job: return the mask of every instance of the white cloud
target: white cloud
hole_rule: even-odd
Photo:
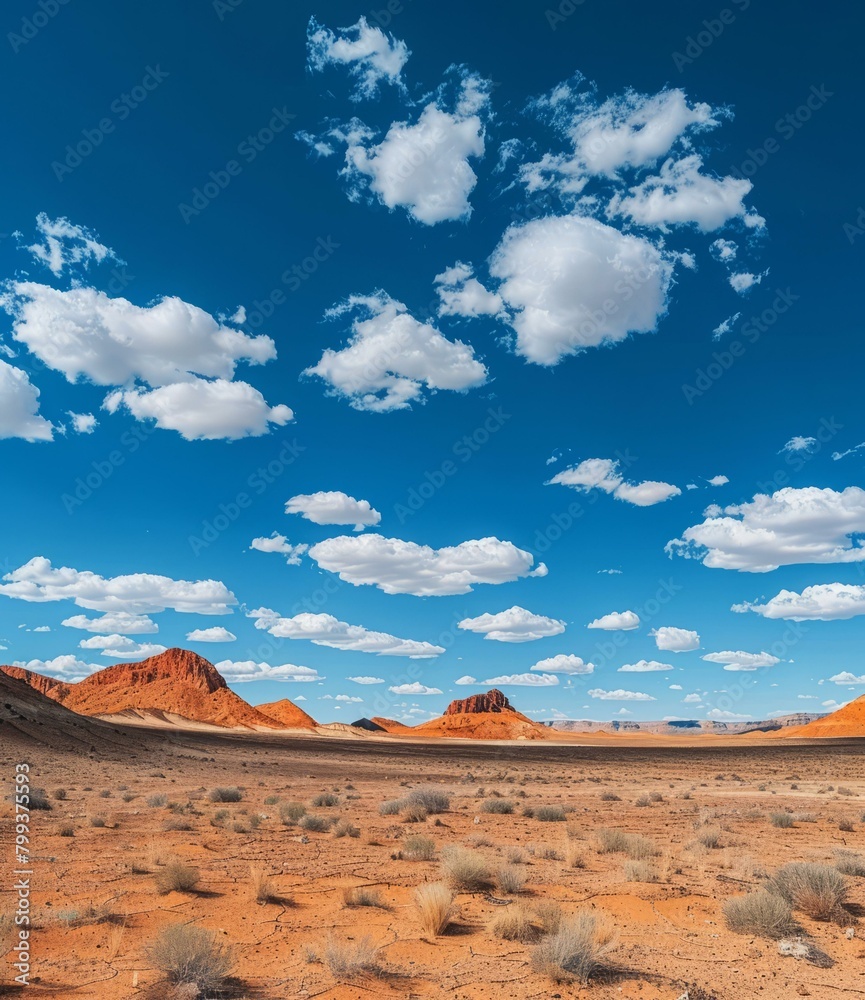
[[[724,475],[717,475],[708,480],[709,485],[714,486],[719,486],[727,484],[730,481],[728,477]]]
[[[300,514],[303,518],[320,525],[340,525],[353,524],[356,531],[362,531],[365,527],[379,524],[381,520],[381,513],[372,508],[367,500],[357,500],[353,497],[338,491],[325,492],[320,491],[314,494],[294,496],[287,501],[285,507],[285,514]]]
[[[784,589],[764,604],[754,603],[735,604],[731,610],[738,612],[752,611],[768,619],[785,619],[797,621],[814,620],[828,621],[849,619],[865,613],[865,586],[836,583],[808,586],[800,593]]]
[[[830,677],[830,681],[840,685],[865,685],[865,674],[857,676],[847,670]]]
[[[327,647],[395,656],[407,656],[413,658],[424,658],[437,656],[445,651],[443,647],[424,642],[399,638],[385,633],[372,631],[340,621],[331,615],[302,613],[290,618],[283,618],[269,609],[261,608],[248,612],[248,617],[255,619],[255,626],[279,638],[304,639]]]
[[[788,452],[811,451],[818,442],[816,438],[812,437],[798,436],[794,436],[782,447],[781,452]]]
[[[754,572],[768,572],[780,566],[801,563],[853,563],[865,560],[865,549],[853,541],[854,537],[865,530],[865,490],[851,486],[841,492],[813,487],[798,489],[787,487],[771,495],[757,494],[751,502],[725,507],[723,516],[711,516],[701,524],[688,528],[681,538],[667,542],[666,551],[702,561],[708,567]]]
[[[599,103],[594,89],[578,91],[573,83],[560,84],[549,94],[534,102],[533,109],[566,136],[573,151],[565,155],[546,154],[541,161],[524,165],[521,177],[531,191],[554,186],[564,193],[579,193],[590,176],[616,177],[623,167],[637,168],[648,166],[669,152],[678,139],[690,132],[700,132],[720,124],[712,108],[706,104],[690,105],[681,89],[665,90],[653,95],[640,94],[631,90]]]
[[[445,110],[438,100],[426,104],[415,123],[393,122],[381,142],[373,145],[374,133],[355,118],[346,128],[332,130],[330,135],[346,143],[345,165],[341,173],[349,183],[349,197],[356,202],[368,191],[389,209],[404,208],[412,219],[429,226],[445,221],[469,219],[472,209],[469,198],[478,180],[468,160],[483,157],[485,150],[483,114],[487,111],[489,83],[469,73],[462,81],[453,111]]]
[[[585,460],[556,474],[546,485],[558,484],[568,486],[583,492],[589,492],[593,489],[597,488],[619,499],[637,506],[651,506],[681,494],[681,490],[677,487],[663,482],[647,481],[635,484],[626,482],[619,471],[619,464],[617,460],[595,458]]]
[[[741,714],[715,708],[706,713],[707,719],[718,721],[742,721],[751,718],[746,714]]]
[[[372,676],[349,676],[346,680],[362,685],[374,685],[384,683],[386,679]]]
[[[246,382],[218,379],[211,381],[197,378],[148,390],[140,388],[117,390],[106,397],[104,408],[114,414],[122,405],[138,420],[153,419],[159,428],[178,431],[186,440],[232,440],[269,433],[271,423],[281,427],[295,418],[291,408],[283,404],[269,406],[261,392]]]
[[[228,682],[236,683],[267,680],[301,683],[309,683],[325,679],[313,668],[291,664],[273,665],[264,662],[223,660],[213,665]]]
[[[413,682],[399,685],[391,686],[388,689],[391,693],[405,695],[438,695],[444,693],[438,688],[425,686],[419,682]]]
[[[144,659],[166,651],[166,647],[158,644],[140,643],[120,634],[113,634],[109,635],[96,635],[79,642],[79,647],[85,649],[100,649],[103,656],[120,659]]]
[[[533,671],[574,675],[583,675],[592,673],[595,668],[593,663],[584,661],[581,657],[571,654],[559,654],[552,657],[543,659],[534,664],[529,670]]]
[[[250,544],[250,549],[266,553],[278,553],[284,555],[289,565],[300,565],[302,556],[310,547],[306,544],[291,545],[285,536],[274,531],[269,537],[255,537]]]
[[[831,457],[833,461],[838,461],[852,454],[855,454],[865,448],[865,441],[842,452],[833,452]]]
[[[33,629],[34,632],[48,632],[52,631],[51,626],[39,626]]]
[[[372,534],[360,536],[340,536],[319,542],[310,548],[309,555],[324,569],[339,574],[339,578],[354,585],[373,585],[390,594],[406,593],[423,596],[470,593],[476,583],[499,584],[527,577],[547,575],[547,568],[542,562],[533,570],[534,558],[531,553],[518,548],[512,543],[492,537],[466,541],[457,545],[435,549],[412,542]]]
[[[159,612],[169,608],[179,612],[207,614],[228,614],[237,600],[222,582],[214,580],[187,581],[151,574],[140,573],[106,578],[90,571],[81,571],[68,567],[54,568],[46,557],[34,557],[27,563],[2,577],[0,594],[30,602],[43,602],[71,600],[80,607],[90,610],[144,614]]]
[[[537,364],[554,365],[567,355],[575,355],[589,348],[621,342],[631,333],[652,333],[665,312],[673,268],[672,260],[647,240],[627,234],[592,219],[578,216],[552,216],[509,227],[490,260],[490,274],[501,282],[497,292],[512,312],[510,323],[516,333],[516,353]]]
[[[85,227],[73,224],[66,218],[62,217],[52,220],[44,213],[38,213],[36,221],[37,232],[42,241],[26,247],[36,260],[41,261],[56,277],[76,265],[82,265],[86,268],[93,262],[100,263],[107,259],[118,260],[113,250],[101,243],[96,235]]]
[[[481,284],[474,275],[472,266],[458,261],[454,266],[447,269],[435,277],[436,290],[440,301],[438,311],[439,315],[448,316],[475,317],[487,315],[496,315],[502,311],[503,303],[499,295],[490,291]]]
[[[208,627],[210,628],[192,630],[185,636],[188,641],[198,642],[219,643],[236,641],[237,636],[228,630],[221,626]]]
[[[336,695],[335,700],[339,702],[352,703],[363,703],[364,699],[360,697],[353,696],[349,696],[344,694]]]
[[[713,339],[717,340],[728,333],[733,327],[740,317],[741,313],[737,312],[726,319],[713,329]]]
[[[635,612],[628,610],[623,612],[613,612],[592,621],[586,627],[590,629],[615,630],[632,630],[638,628],[640,624],[640,618]]]
[[[531,641],[562,633],[565,629],[565,622],[534,614],[519,606],[514,606],[507,610],[494,614],[486,613],[474,618],[464,619],[458,623],[458,628],[477,633],[484,633],[484,639],[515,643]]]
[[[137,379],[156,387],[189,380],[195,376],[226,380],[232,378],[239,360],[261,365],[275,358],[274,342],[267,336],[250,336],[217,320],[207,312],[176,297],[166,297],[147,307],[139,307],[123,298],[112,298],[94,288],[77,286],[65,291],[32,282],[15,282],[2,303],[13,318],[13,336],[51,368],[64,374],[70,383],[85,378],[100,386],[125,386]]]
[[[682,686],[678,684],[670,684],[669,687],[670,690],[680,691],[683,690]]]
[[[608,209],[609,215],[624,215],[640,225],[657,227],[665,231],[669,226],[692,224],[704,232],[716,230],[733,218],[741,218],[747,227],[761,227],[766,221],[745,207],[743,200],[753,188],[751,181],[730,176],[719,178],[704,173],[702,159],[697,153],[680,159],[669,159],[664,162],[658,175],[646,178],[642,183],[630,189],[627,195],[616,194],[613,198]]]
[[[486,685],[503,686],[550,687],[559,685],[558,677],[551,674],[529,672],[507,675],[502,675],[486,679],[483,683]]]
[[[454,683],[457,685],[474,685],[478,683],[476,678],[470,675],[464,675],[458,679]]]
[[[51,423],[39,414],[40,390],[32,384],[27,373],[21,369],[0,360],[0,439],[20,438],[30,442],[53,440],[54,429]]]
[[[696,704],[702,702],[702,696],[697,693],[692,693],[687,695],[682,699],[683,703],[690,704]]]
[[[744,294],[748,291],[755,285],[761,283],[765,273],[760,274],[756,274],[748,272],[741,272],[730,275],[729,282],[732,288],[739,294]]]
[[[649,672],[672,671],[675,669],[672,665],[658,661],[642,659],[632,664],[626,664],[618,668],[618,672]]]
[[[307,35],[308,66],[313,70],[322,71],[329,65],[344,65],[356,82],[353,99],[375,97],[380,83],[386,82],[403,88],[401,73],[410,54],[405,42],[385,33],[378,27],[370,26],[365,17],[361,16],[355,25],[339,29],[336,33],[318,23],[314,17],[310,19]]]
[[[634,701],[655,701],[655,698],[646,693],[629,691],[624,689],[608,690],[597,688],[588,690],[589,696],[596,699],[605,700]]]
[[[33,659],[28,661],[15,661],[13,665],[31,671],[56,677],[65,681],[72,682],[82,679],[99,670],[103,669],[103,665],[84,662],[80,660],[73,654],[63,654],[48,660]]]
[[[87,413],[78,413],[68,410],[68,414],[71,419],[73,429],[76,433],[89,434],[93,432],[98,423],[97,419],[93,414]]]
[[[680,652],[698,649],[700,645],[700,637],[698,632],[674,627],[660,627],[650,632],[650,637],[655,638],[657,649],[667,651]]]
[[[408,408],[412,402],[424,402],[427,394],[439,390],[465,391],[482,384],[487,380],[487,369],[476,358],[471,347],[459,341],[448,340],[432,325],[418,321],[409,314],[404,304],[381,291],[369,296],[352,296],[344,304],[329,311],[331,317],[353,312],[351,339],[347,346],[339,350],[326,349],[316,366],[306,369],[305,374],[318,376],[328,383],[334,394],[344,396],[355,409],[379,412]]]
[[[133,614],[122,612],[109,612],[98,618],[89,618],[84,615],[78,615],[63,620],[61,625],[97,633],[143,634],[159,632],[158,625],[146,615]]]
[[[719,238],[712,243],[710,247],[710,251],[715,258],[720,261],[725,263],[731,261],[737,257],[738,247],[736,243],[727,239]]]
[[[759,668],[773,666],[781,662],[780,659],[766,652],[750,653],[741,651],[724,651],[716,653],[705,654],[701,658],[705,661],[724,665],[724,669],[728,671],[753,671]]]

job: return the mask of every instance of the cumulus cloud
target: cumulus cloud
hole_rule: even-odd
[[[710,253],[718,260],[722,262],[727,263],[735,259],[738,251],[738,247],[736,243],[727,239],[719,238],[712,243],[710,247]]]
[[[121,659],[147,658],[166,651],[166,647],[158,644],[144,643],[139,643],[125,636],[117,634],[99,635],[79,641],[79,647],[85,649],[101,649],[101,655],[113,658]]]
[[[143,634],[159,632],[158,625],[146,615],[121,612],[109,612],[98,618],[89,618],[85,615],[73,616],[62,621],[62,625],[97,633]]]
[[[724,475],[717,475],[708,480],[709,485],[714,486],[719,486],[727,484],[730,481],[728,477]]]
[[[256,662],[252,660],[240,661],[223,660],[213,665],[228,682],[236,683],[267,680],[300,683],[306,683],[318,681],[325,679],[313,668],[291,664],[271,665],[265,662]]]
[[[680,652],[698,649],[700,645],[700,637],[698,632],[674,627],[660,627],[650,632],[650,637],[655,638],[657,649],[667,651]]]
[[[458,679],[454,683],[457,685],[474,685],[478,683],[476,678],[470,675],[464,675]]]
[[[669,664],[653,660],[649,661],[643,659],[631,664],[626,664],[618,668],[618,672],[651,672],[672,671],[676,668]]]
[[[440,302],[438,310],[439,315],[468,317],[470,318],[487,315],[496,315],[502,311],[503,303],[500,296],[484,287],[474,275],[473,266],[458,261],[456,264],[437,275],[434,280]]]
[[[473,210],[469,198],[478,181],[469,160],[483,157],[485,151],[484,122],[488,106],[490,83],[475,75],[467,74],[462,77],[452,110],[447,110],[443,95],[427,104],[414,123],[404,121],[392,123],[383,139],[375,143],[376,133],[355,118],[346,126],[332,129],[328,136],[346,144],[345,165],[341,172],[349,186],[349,197],[355,201],[370,195],[391,210],[403,208],[412,219],[429,226],[442,222],[468,219]]]
[[[388,687],[388,690],[394,694],[407,695],[438,695],[443,693],[440,688],[433,687],[429,687],[418,682],[413,682]]]
[[[284,618],[266,607],[248,612],[248,617],[255,619],[255,627],[266,631],[278,638],[303,639],[328,647],[394,656],[407,656],[411,658],[424,658],[437,656],[445,651],[443,647],[426,642],[403,639],[385,633],[368,630],[361,626],[350,625],[326,614],[301,613],[291,618]]]
[[[754,671],[760,668],[774,666],[782,661],[778,658],[766,652],[750,653],[741,651],[723,651],[716,653],[705,654],[701,657],[704,661],[724,665],[724,669],[728,671]]]
[[[333,394],[345,397],[355,409],[378,412],[409,408],[412,402],[424,402],[427,394],[440,390],[464,391],[482,384],[487,380],[487,369],[476,358],[471,347],[459,341],[448,340],[434,327],[411,316],[404,304],[393,299],[385,292],[379,291],[370,296],[352,296],[343,304],[329,311],[329,317],[352,313],[352,335],[347,346],[338,350],[326,349],[316,365],[306,369],[305,374],[318,376],[329,385]]]
[[[250,544],[250,549],[266,553],[278,553],[284,555],[289,565],[300,565],[302,556],[309,548],[308,544],[291,545],[285,536],[274,531],[269,537],[255,537]]]
[[[702,696],[697,693],[692,693],[687,695],[682,699],[683,703],[690,704],[697,704],[702,702]]]
[[[610,215],[624,215],[640,225],[657,227],[665,231],[669,226],[692,224],[704,232],[717,230],[732,219],[739,218],[750,228],[764,226],[765,220],[744,205],[743,200],[750,192],[753,186],[749,180],[730,176],[719,178],[703,172],[703,160],[697,153],[680,159],[669,159],[662,164],[658,175],[649,177],[623,195],[618,194],[613,197],[608,210]]]
[[[386,681],[382,678],[371,676],[349,676],[346,680],[362,685],[373,685],[380,684]]]
[[[433,596],[469,593],[477,583],[500,584],[526,577],[545,576],[548,568],[541,562],[533,569],[534,558],[531,553],[518,548],[512,543],[492,537],[466,541],[454,546],[437,549],[411,542],[373,534],[360,536],[340,536],[319,542],[310,548],[309,555],[324,569],[338,574],[343,581],[357,585],[373,585],[390,594],[404,593],[419,596]]]
[[[748,720],[750,717],[746,714],[736,713],[726,710],[715,708],[710,710],[706,713],[706,717],[711,720],[718,721],[730,721],[732,722]]]
[[[848,671],[844,671],[830,677],[830,681],[840,685],[852,685],[854,686],[865,685],[865,674],[857,676]]]
[[[169,608],[178,612],[208,614],[228,614],[237,601],[234,595],[222,582],[214,580],[187,581],[151,574],[139,573],[106,578],[90,571],[81,571],[68,567],[55,568],[46,557],[34,557],[27,563],[2,577],[0,594],[30,602],[46,602],[68,600],[85,609],[108,612],[124,612],[137,615],[164,611]]]
[[[521,177],[531,191],[553,186],[564,193],[578,194],[591,176],[617,177],[622,168],[639,168],[653,164],[666,154],[681,137],[718,126],[720,115],[707,104],[690,104],[682,89],[667,89],[653,95],[640,94],[632,90],[600,102],[594,87],[579,89],[582,79],[579,75],[575,80],[558,86],[551,92],[533,103],[532,108],[538,116],[550,122],[568,141],[571,150],[562,155],[548,154],[540,161],[523,165]]]
[[[186,636],[187,641],[214,643],[219,643],[236,641],[237,636],[223,627],[219,626],[209,627],[210,628],[191,630]]]
[[[483,683],[486,685],[503,686],[550,687],[559,685],[559,679],[552,674],[530,672],[507,675],[502,675],[486,679]]]
[[[808,586],[800,593],[784,589],[765,603],[745,603],[734,605],[732,610],[738,612],[752,611],[768,619],[784,619],[796,621],[815,620],[829,621],[849,619],[865,613],[865,586],[836,583]]]
[[[596,699],[605,700],[634,701],[655,701],[655,698],[646,693],[630,691],[622,689],[610,690],[595,688],[588,691],[589,696]]]
[[[457,624],[459,629],[483,634],[485,639],[515,643],[531,641],[562,633],[565,629],[565,622],[534,614],[519,606],[514,606],[507,610],[494,614],[486,613],[474,618],[464,619]]]
[[[88,663],[80,660],[73,654],[63,654],[48,660],[34,659],[27,661],[15,661],[13,665],[24,669],[58,678],[65,681],[72,682],[78,681],[103,668],[100,664]]]
[[[89,434],[93,432],[98,423],[97,419],[93,414],[87,413],[77,413],[72,411],[68,411],[73,430],[77,433],[84,434]]]
[[[365,17],[361,16],[356,24],[333,31],[321,25],[312,17],[309,22],[307,34],[307,46],[308,64],[312,71],[321,71],[332,65],[344,65],[355,81],[355,90],[352,96],[355,100],[374,97],[381,83],[385,82],[403,88],[401,74],[410,54],[405,42],[385,33],[378,27],[370,26]]]
[[[812,487],[799,489],[788,487],[769,495],[757,494],[751,502],[725,507],[723,512],[706,518],[701,524],[688,528],[681,537],[667,543],[666,552],[701,560],[708,567],[754,572],[768,572],[781,566],[802,563],[853,563],[865,560],[865,549],[854,539],[865,530],[865,491],[857,487],[849,487],[840,492]]]
[[[548,366],[593,347],[621,342],[631,333],[653,333],[665,311],[673,268],[672,259],[645,239],[625,234],[592,218],[573,216],[552,216],[509,227],[491,257],[490,274],[500,282],[498,293],[510,311],[509,322],[516,334],[516,352],[532,362]]]
[[[756,274],[748,272],[739,272],[730,275],[729,282],[732,288],[739,294],[744,294],[754,286],[762,282],[765,272],[760,274]]]
[[[113,414],[123,405],[137,420],[153,419],[159,428],[178,431],[186,440],[232,440],[269,433],[271,424],[283,426],[294,419],[293,410],[284,404],[269,406],[261,392],[244,381],[210,380],[196,379],[148,390],[142,388],[118,390],[106,396],[104,407]]]
[[[353,524],[356,531],[362,531],[365,527],[379,524],[381,520],[380,512],[372,508],[367,500],[357,500],[353,497],[338,491],[325,492],[321,491],[311,495],[296,495],[287,501],[285,507],[286,514],[300,514],[303,518],[320,525],[340,525]]]
[[[119,260],[111,249],[99,241],[98,237],[93,232],[82,226],[71,223],[67,218],[61,217],[51,220],[46,213],[38,213],[36,221],[38,239],[36,243],[25,247],[35,259],[43,264],[56,276],[77,265],[81,265],[86,268],[93,262],[100,263],[107,259]]]
[[[619,460],[594,458],[582,461],[577,465],[561,471],[545,484],[547,485],[560,484],[585,492],[597,489],[612,495],[617,499],[639,506],[650,506],[663,502],[682,493],[678,487],[667,483],[655,481],[645,481],[638,483],[627,483],[619,471]]]
[[[0,360],[0,439],[18,438],[31,442],[53,440],[54,426],[39,413],[40,390],[32,384],[27,373],[21,369]]]
[[[346,695],[344,694],[340,694],[335,697],[334,701],[349,703],[362,703],[364,699],[359,697]]]
[[[532,666],[529,670],[545,673],[556,674],[583,675],[592,673],[595,668],[593,663],[584,661],[581,657],[571,654],[558,654],[558,655],[540,660]]]
[[[632,630],[638,628],[640,624],[640,618],[635,612],[629,610],[622,612],[613,612],[596,619],[588,624],[587,628],[591,629],[614,630]]]

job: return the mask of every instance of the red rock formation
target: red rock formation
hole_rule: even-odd
[[[0,670],[9,676],[21,681],[40,693],[62,703],[70,687],[68,683],[59,680],[24,668],[8,665],[0,666]]]
[[[828,715],[802,726],[786,728],[770,736],[813,738],[824,737],[857,737],[865,736],[865,694]]]
[[[314,729],[317,725],[315,720],[290,700],[282,699],[275,702],[262,704],[255,706],[255,710],[266,716],[284,728],[293,728]]]
[[[491,689],[483,694],[472,695],[465,699],[457,699],[451,702],[445,711],[443,715],[487,713],[496,713],[514,710],[506,696],[499,689]]]

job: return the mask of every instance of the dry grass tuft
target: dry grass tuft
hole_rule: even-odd
[[[429,814],[434,815],[443,813],[448,811],[450,807],[450,795],[441,789],[431,787],[415,789],[410,792],[406,799],[407,804],[422,807]]]
[[[163,928],[151,947],[150,956],[154,966],[165,974],[173,984],[193,984],[203,994],[208,995],[221,992],[233,964],[231,950],[219,944],[214,933],[191,925],[176,924]]]
[[[531,912],[524,906],[519,904],[509,906],[504,908],[492,918],[488,925],[488,930],[494,937],[505,940],[527,943],[537,939],[539,931],[534,922]]]
[[[402,858],[412,861],[429,861],[433,859],[435,855],[435,843],[431,838],[421,835],[414,835],[406,838],[401,851]]]
[[[212,790],[209,794],[210,801],[216,803],[234,803],[242,801],[243,797],[242,791],[236,787],[220,787]]]
[[[379,949],[371,944],[370,938],[366,937],[356,942],[339,942],[331,938],[325,946],[324,961],[332,975],[339,980],[352,980],[367,976],[380,974]]]
[[[770,939],[779,939],[794,932],[796,926],[789,903],[778,895],[763,889],[746,895],[732,898],[725,901],[723,908],[724,915],[728,929],[735,933],[758,936]]]
[[[200,871],[196,868],[178,859],[167,863],[163,869],[156,874],[154,878],[157,890],[161,894],[167,894],[173,891],[184,892],[190,892],[194,890],[200,880]]]
[[[444,878],[455,890],[470,892],[478,892],[489,888],[492,880],[489,864],[484,856],[478,853],[459,846],[449,846],[442,850],[441,870]]]
[[[534,818],[542,822],[565,822],[567,817],[565,811],[561,806],[551,805],[545,805],[537,808],[534,814]]]
[[[432,936],[437,936],[443,934],[455,917],[457,912],[454,902],[454,895],[450,888],[443,883],[429,883],[418,888],[415,893],[415,905],[421,926],[425,934]]]
[[[506,865],[499,869],[496,875],[495,880],[497,888],[502,892],[508,894],[516,894],[522,892],[524,888],[526,880],[524,873],[521,869],[513,865]]]
[[[349,908],[368,907],[387,909],[387,905],[382,899],[380,893],[376,890],[366,887],[356,887],[344,890],[343,895],[344,906]]]
[[[779,896],[797,910],[816,920],[842,920],[846,914],[841,907],[848,893],[848,881],[836,868],[828,865],[803,862],[798,862],[786,865],[777,871],[767,884],[767,889]]]
[[[592,976],[606,967],[606,956],[615,946],[615,932],[609,920],[598,913],[583,911],[563,920],[559,928],[538,945],[532,956],[532,965],[536,972],[546,975],[555,982],[577,982],[585,986]]]
[[[262,904],[282,902],[281,898],[270,878],[262,868],[250,865],[249,881],[251,896],[257,902]]]

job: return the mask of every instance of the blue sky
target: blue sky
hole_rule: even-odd
[[[0,339],[0,446],[5,458],[0,635],[5,659],[68,678],[177,644],[192,647],[220,665],[233,687],[253,703],[290,696],[323,722],[377,714],[421,721],[493,681],[534,718],[731,718],[830,709],[865,691],[861,650],[865,599],[861,310],[858,293],[865,233],[860,174],[848,134],[862,104],[857,52],[863,15],[835,1],[806,23],[759,4],[575,4],[319,6],[218,2],[187,9],[156,1],[140,11],[47,1],[6,11],[5,104],[7,205],[0,248],[3,287]]]

